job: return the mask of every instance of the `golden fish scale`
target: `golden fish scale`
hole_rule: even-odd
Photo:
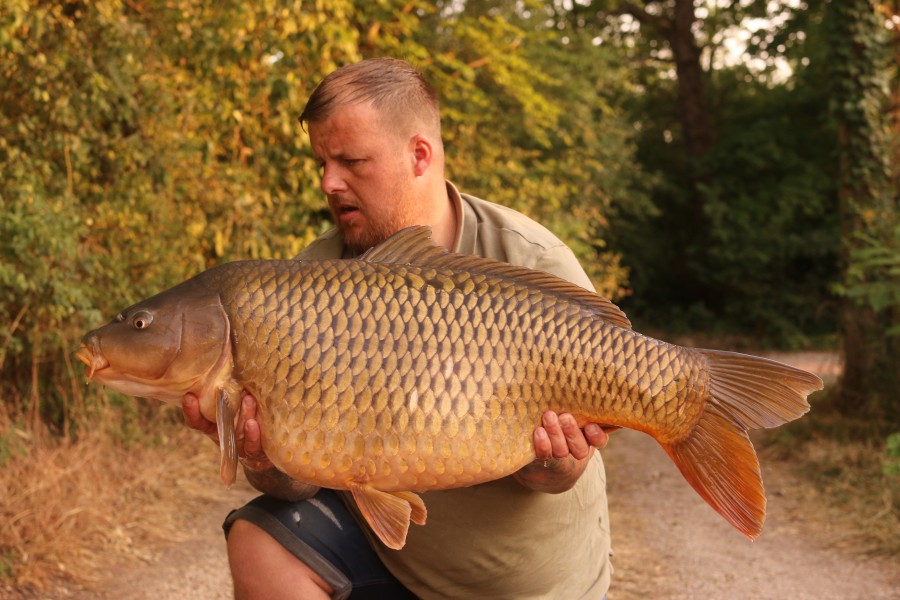
[[[440,489],[472,484],[510,474],[533,459],[532,432],[545,409],[572,412],[583,422],[593,420],[663,434],[660,441],[678,439],[691,430],[700,413],[705,389],[689,389],[692,379],[705,388],[701,356],[601,321],[582,306],[516,283],[479,274],[355,261],[271,262],[221,271],[224,304],[232,320],[236,376],[258,399],[266,452],[280,468],[297,479],[335,488],[345,488],[350,481],[370,483],[385,491]]]

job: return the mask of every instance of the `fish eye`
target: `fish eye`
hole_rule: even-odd
[[[145,329],[149,327],[153,320],[152,314],[146,311],[140,311],[133,316],[132,321],[132,325],[134,329],[141,330]]]

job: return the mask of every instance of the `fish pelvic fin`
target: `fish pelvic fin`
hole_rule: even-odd
[[[766,501],[758,459],[747,432],[751,429],[774,427],[800,417],[809,410],[807,395],[822,388],[822,380],[813,374],[767,359],[735,353],[707,350],[697,350],[706,357],[710,378],[710,395],[703,412],[690,434],[680,441],[663,445],[686,479],[709,505],[737,529],[752,540],[761,533],[765,517]]]
[[[426,511],[424,503],[417,494],[410,492],[386,492],[365,484],[350,484],[349,488],[364,518],[378,538],[388,547],[397,550],[401,549],[405,544],[409,526],[411,520],[419,525],[425,525]]]
[[[229,401],[229,392],[223,388],[216,389],[217,397],[216,423],[220,449],[220,476],[224,485],[229,488],[234,484],[236,477],[238,458],[235,425],[235,412]]]

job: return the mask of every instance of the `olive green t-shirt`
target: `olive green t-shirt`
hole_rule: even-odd
[[[470,487],[420,494],[428,511],[426,526],[411,525],[405,547],[398,551],[386,548],[369,530],[348,492],[344,499],[357,518],[384,564],[409,589],[421,598],[512,599],[601,599],[609,587],[611,572],[610,557],[611,547],[604,467],[597,452],[572,490],[557,495],[528,490],[510,477]],[[459,224],[454,250],[545,271],[592,290],[592,285],[571,250],[543,226],[515,211],[459,192],[448,181],[448,192],[455,205]],[[318,237],[299,258],[329,258],[348,257],[337,229]]]

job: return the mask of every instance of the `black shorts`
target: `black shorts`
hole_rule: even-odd
[[[359,526],[337,493],[323,488],[314,498],[298,502],[286,502],[267,496],[260,496],[241,508],[231,512],[223,523],[226,539],[233,523],[238,519],[243,519],[261,528],[331,585],[334,591],[332,599],[344,599],[352,596],[353,600],[408,599],[416,598],[383,565]]]

